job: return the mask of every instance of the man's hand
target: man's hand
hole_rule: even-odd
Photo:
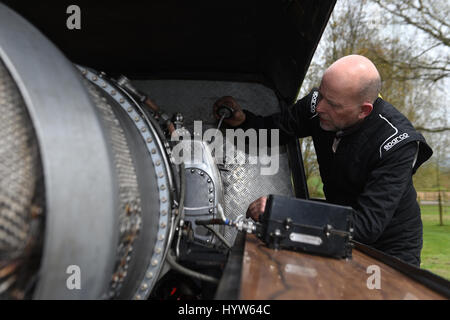
[[[246,216],[251,218],[256,221],[259,221],[259,217],[264,213],[267,200],[267,197],[264,196],[259,198],[250,204],[247,211]]]
[[[213,109],[214,116],[218,119],[220,119],[220,117],[217,113],[218,110],[221,105],[225,105],[233,109],[234,111],[233,115],[232,117],[228,119],[224,119],[224,122],[233,127],[235,127],[241,125],[245,120],[246,119],[245,114],[242,110],[242,109],[237,103],[232,96],[224,96],[216,101],[214,104]]]

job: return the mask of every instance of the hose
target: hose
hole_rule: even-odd
[[[232,247],[230,243],[216,230],[208,225],[202,225],[206,228],[215,234],[216,237],[220,240],[229,248],[231,248]]]
[[[180,169],[180,198],[179,202],[178,215],[174,224],[175,228],[178,226],[182,215],[184,216],[184,206],[185,194],[186,186],[185,179],[186,181],[185,170],[185,164],[181,162]],[[181,236],[181,228],[178,233],[178,237],[176,247],[176,256],[179,256],[179,247]]]
[[[176,262],[175,258],[172,254],[172,250],[170,249],[167,255],[166,260],[173,269],[188,276],[204,281],[210,282],[216,284],[220,281],[213,277],[194,271],[183,266]],[[175,222],[175,226],[177,226],[184,212],[184,203],[186,186],[185,185],[185,167],[183,163],[180,166],[180,197],[179,206],[178,211],[179,209],[178,215]],[[210,230],[215,233],[219,237],[215,229]],[[222,237],[226,245],[229,245],[223,237]],[[178,248],[179,240],[176,249],[178,254]],[[181,229],[178,234],[181,235]],[[209,227],[205,226],[206,227],[209,229]]]
[[[170,252],[167,256],[167,261],[173,269],[188,276],[199,279],[200,280],[210,282],[216,284],[218,284],[219,280],[213,277],[203,274],[197,272],[189,269],[177,263],[171,253]]]

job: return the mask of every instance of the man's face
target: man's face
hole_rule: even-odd
[[[360,107],[351,97],[351,92],[344,92],[335,87],[324,79],[319,89],[319,102],[316,110],[320,119],[320,125],[323,130],[330,131],[338,131],[352,126],[361,120],[358,116],[360,113]]]

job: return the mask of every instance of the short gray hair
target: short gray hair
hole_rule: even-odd
[[[381,91],[381,81],[380,77],[375,77],[377,78],[370,79],[364,82],[361,87],[359,94],[361,99],[365,102],[367,101],[373,104],[379,95]]]

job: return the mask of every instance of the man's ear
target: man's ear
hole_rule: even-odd
[[[359,116],[358,114],[359,119],[363,119],[369,115],[372,111],[373,109],[373,105],[367,102],[364,103],[364,104],[360,106],[360,111]]]

